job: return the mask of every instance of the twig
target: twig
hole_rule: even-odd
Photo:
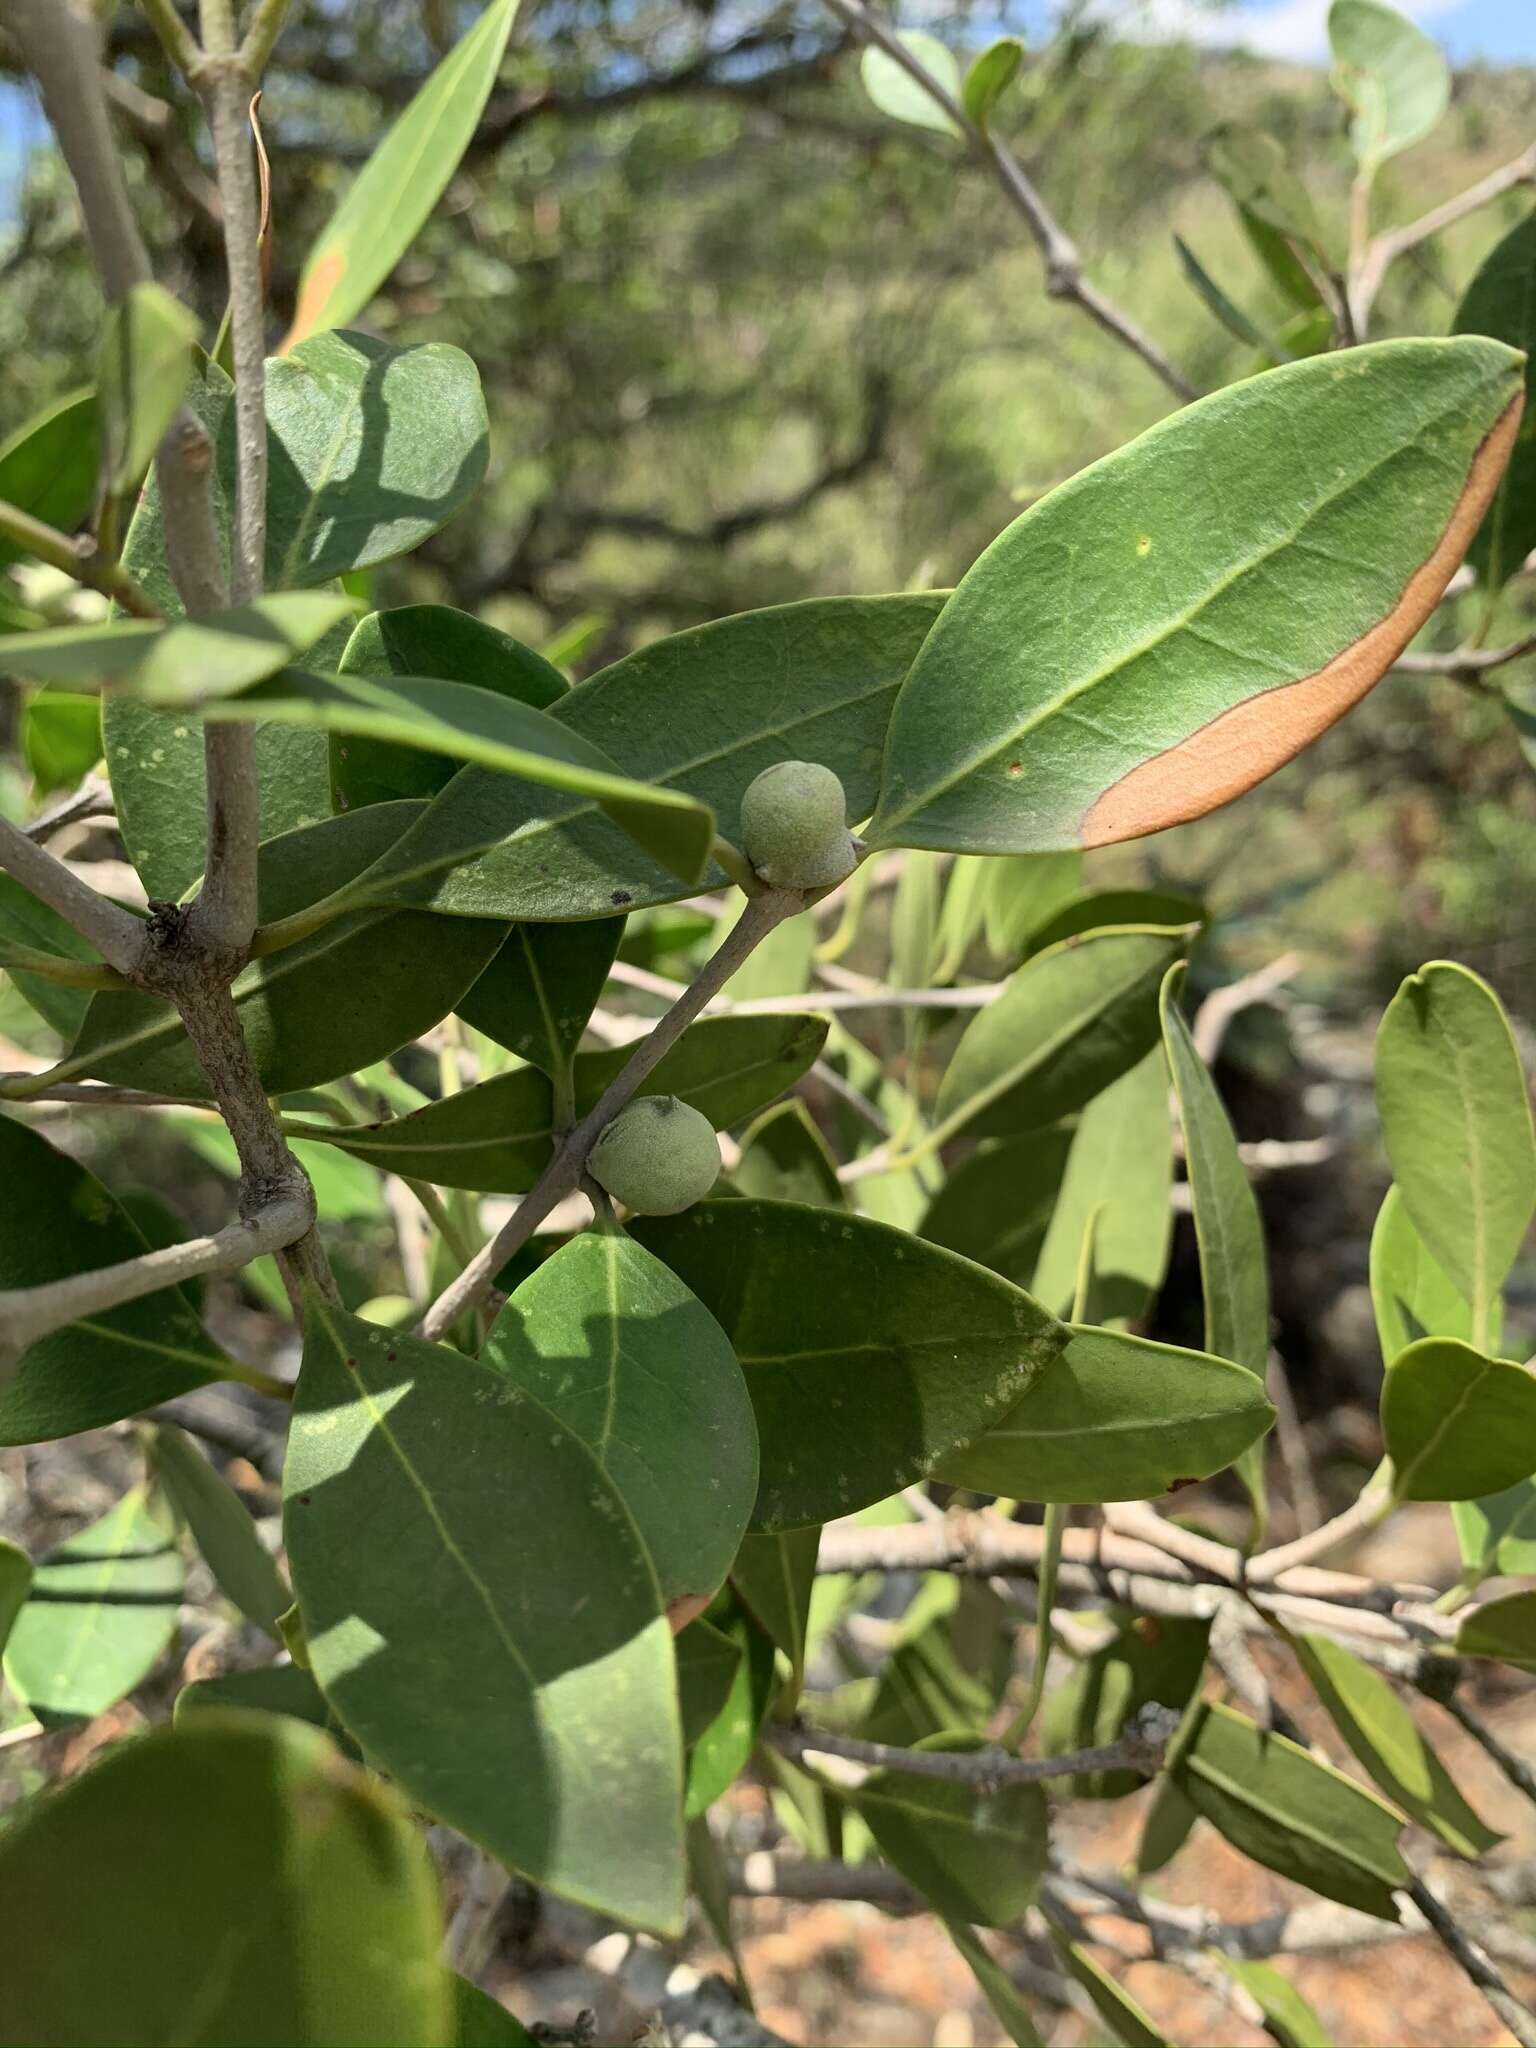
[[[1485,206],[1516,185],[1536,181],[1536,142],[1458,195],[1404,226],[1382,232],[1367,244],[1350,281],[1349,298],[1357,338],[1365,338],[1372,306],[1389,267],[1401,255]]]
[[[0,1750],[11,1748],[38,1738],[48,1732],[41,1722],[34,1720],[19,1724],[9,1729],[0,1732]]]
[[[313,1218],[313,1202],[287,1195],[216,1233],[149,1252],[129,1260],[25,1288],[0,1291],[0,1345],[21,1349],[49,1332],[197,1277],[237,1270],[262,1255],[289,1246],[309,1228]],[[240,1374],[267,1392],[287,1392],[267,1375]]]
[[[1536,632],[1511,644],[1493,649],[1465,647],[1444,653],[1403,653],[1392,665],[1394,672],[1428,675],[1438,675],[1484,687],[1482,680],[1488,673],[1536,652]]]
[[[93,540],[78,541],[15,506],[0,500],[0,533],[35,559],[57,569],[79,583],[110,598],[137,617],[152,620],[160,619],[164,614],[132,576],[115,562],[100,555]]]
[[[103,964],[80,960],[0,940],[0,968],[10,973],[29,973],[56,984],[84,989],[122,989],[131,985],[122,976]]]
[[[246,75],[253,80],[259,77],[267,63],[291,5],[291,0],[258,0],[239,53]]]
[[[626,1999],[641,2012],[657,2016],[660,2038],[698,2044],[700,2048],[789,2048],[789,2044],[739,2004],[730,1986],[718,1975],[702,1975],[689,1965],[675,1962],[649,1937],[615,1932],[594,1943],[582,1957],[587,1966],[613,1981]]]
[[[1214,1064],[1230,1023],[1244,1009],[1266,1002],[1296,975],[1303,963],[1299,953],[1289,952],[1255,971],[1211,992],[1202,1002],[1191,1026],[1191,1035],[1196,1048],[1207,1067]]]
[[[75,792],[41,814],[24,828],[26,836],[40,845],[68,824],[113,814],[114,799],[108,785],[97,778],[92,777],[83,782]]]
[[[1371,1529],[1389,1513],[1394,1501],[1389,1487],[1379,1482],[1369,1482],[1352,1505],[1335,1518],[1285,1544],[1264,1551],[1249,1561],[1245,1575],[1250,1586],[1272,1584],[1283,1574],[1300,1565],[1309,1564],[1332,1549]]]
[[[1491,1728],[1452,1691],[1431,1684],[1421,1688],[1429,1698],[1442,1707],[1486,1753],[1513,1786],[1536,1805],[1536,1773],[1524,1759],[1507,1748]]]
[[[1040,1759],[1022,1759],[997,1746],[973,1751],[922,1751],[839,1734],[799,1724],[771,1723],[764,1728],[764,1741],[799,1763],[813,1752],[876,1768],[981,1788],[1046,1781],[1091,1772],[1130,1769],[1152,1776],[1158,1769],[1179,1717],[1164,1707],[1143,1708],[1125,1735],[1114,1743]]]
[[[1126,346],[1182,401],[1199,397],[1198,389],[1174,366],[1155,343],[1083,273],[1081,256],[1011,152],[994,135],[977,127],[894,31],[859,0],[826,0],[832,11],[865,42],[879,46],[945,112],[978,159],[992,170],[1008,200],[1021,215],[1044,263],[1047,294],[1075,304],[1105,331]]]
[[[1516,1998],[1488,1956],[1478,1947],[1417,1873],[1404,1889],[1444,1947],[1523,2048],[1536,2048],[1536,2014]]]
[[[421,1325],[422,1335],[434,1342],[468,1309],[481,1303],[502,1266],[518,1251],[557,1202],[577,1188],[587,1157],[599,1136],[681,1034],[768,933],[805,906],[803,897],[795,892],[768,890],[747,900],[737,924],[694,981],[638,1047],[592,1109],[573,1128],[538,1181],[494,1239],[479,1252],[430,1308]]]
[[[132,975],[141,959],[145,930],[143,922],[92,888],[71,868],[9,822],[0,818],[0,867],[59,915],[94,946],[105,962],[121,974]]]
[[[201,52],[196,41],[178,13],[174,0],[143,0],[144,11],[167,53],[189,80],[194,76],[201,60]]]
[[[23,1070],[0,1074],[0,1098],[39,1104],[62,1103],[83,1107],[160,1109],[170,1107],[209,1111],[207,1097],[161,1095],[124,1087],[78,1083],[60,1083],[31,1090],[25,1084],[35,1078],[43,1078],[49,1070],[45,1068],[36,1074]]]

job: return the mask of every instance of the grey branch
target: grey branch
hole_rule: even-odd
[[[1536,2048],[1536,2015],[1515,1996],[1489,1957],[1472,1939],[1417,1873],[1405,1890],[1439,1940],[1523,2048]]]
[[[1484,678],[1491,672],[1536,652],[1536,633],[1505,646],[1493,649],[1466,647],[1444,653],[1404,653],[1393,663],[1393,672],[1427,675],[1441,675],[1481,688],[1485,688]]]
[[[1403,254],[1490,203],[1515,186],[1536,181],[1536,142],[1458,195],[1406,225],[1380,233],[1369,243],[1350,283],[1349,300],[1355,333],[1360,340],[1365,338],[1374,301],[1390,266]]]
[[[861,0],[826,0],[832,11],[866,43],[877,45],[913,79],[954,124],[978,159],[991,170],[1009,201],[1020,214],[1044,262],[1047,293],[1074,304],[1105,331],[1131,350],[1179,399],[1190,401],[1200,394],[1151,339],[1084,274],[1080,254],[1016,159],[1003,143],[975,125],[941,85],[881,18],[870,12]]]
[[[41,814],[24,828],[27,837],[40,845],[67,825],[112,814],[115,806],[111,790],[106,783],[91,776],[78,789]]]
[[[691,985],[642,1042],[590,1111],[575,1125],[542,1175],[495,1238],[485,1246],[429,1309],[421,1327],[421,1335],[435,1342],[461,1315],[484,1299],[501,1267],[525,1244],[554,1205],[578,1187],[588,1154],[606,1126],[628,1102],[658,1062],[761,941],[787,917],[804,909],[804,897],[796,892],[769,890],[747,900],[737,924]]]
[[[0,1348],[19,1350],[51,1331],[197,1277],[237,1270],[263,1254],[280,1250],[301,1237],[313,1222],[313,1202],[290,1194],[216,1233],[150,1252],[121,1263],[77,1273],[61,1280],[0,1292]]]
[[[800,1724],[769,1724],[763,1739],[793,1761],[802,1763],[808,1755],[823,1754],[875,1769],[888,1769],[983,1789],[1022,1783],[1037,1783],[1095,1771],[1134,1770],[1150,1777],[1159,1769],[1179,1716],[1164,1707],[1144,1708],[1132,1728],[1117,1742],[1044,1759],[1021,1759],[995,1746],[973,1751],[922,1751],[848,1736]]]
[[[91,887],[78,873],[8,821],[0,820],[0,866],[26,889],[62,917],[94,946],[106,964],[126,976],[135,970],[143,948],[144,923]]]

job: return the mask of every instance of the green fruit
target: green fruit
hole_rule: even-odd
[[[747,788],[742,801],[740,823],[743,849],[754,871],[772,886],[791,889],[823,889],[847,878],[856,863],[855,847],[847,826],[845,793],[839,777],[820,763],[784,761],[760,773]]]
[[[717,1181],[721,1163],[717,1136],[706,1116],[671,1095],[639,1098],[628,1105],[603,1131],[589,1156],[588,1171],[613,1198],[641,1215],[675,1215],[703,1198]]]

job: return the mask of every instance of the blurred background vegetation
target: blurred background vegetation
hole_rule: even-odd
[[[531,0],[476,141],[428,228],[365,321],[392,340],[457,342],[479,363],[492,415],[492,475],[472,513],[372,582],[376,604],[447,599],[549,650],[579,677],[651,636],[720,614],[811,594],[950,584],[1021,507],[1166,413],[1170,395],[1136,358],[1043,290],[1039,261],[995,185],[946,138],[890,122],[862,95],[852,40],[825,8],[728,0]],[[1367,1324],[1330,1329],[1324,1305],[1360,1291],[1370,1217],[1384,1180],[1371,1138],[1368,1040],[1402,973],[1445,953],[1487,973],[1528,1035],[1536,1018],[1536,776],[1499,704],[1448,679],[1393,675],[1355,715],[1271,782],[1214,819],[1090,860],[1089,881],[1165,884],[1205,897],[1217,920],[1197,970],[1208,986],[1294,949],[1302,956],[1286,1021],[1256,1009],[1230,1035],[1225,1078],[1244,1135],[1362,1134],[1367,1142],[1321,1172],[1274,1176],[1263,1195],[1276,1251],[1278,1311],[1294,1357],[1374,1355]],[[1342,110],[1320,70],[1115,33],[1101,8],[1075,4],[1040,38],[996,120],[1109,291],[1203,389],[1256,369],[1180,274],[1175,232],[1265,332],[1288,316],[1202,161],[1201,141],[1219,121],[1255,121],[1280,138],[1341,242],[1350,180]],[[290,310],[304,252],[378,134],[477,12],[458,0],[297,0],[260,108],[271,165],[273,327]],[[0,434],[89,377],[99,309],[65,176],[15,69],[3,93]],[[199,122],[136,9],[109,10],[113,95],[159,276],[215,329],[223,307],[222,248]],[[1377,224],[1412,218],[1523,148],[1536,132],[1536,66],[1462,70],[1449,115],[1429,140],[1387,165],[1377,190]],[[1519,188],[1398,264],[1379,303],[1376,333],[1444,333],[1477,262],[1532,203]],[[1503,643],[1534,623],[1536,579],[1516,577],[1491,618],[1475,593],[1443,608],[1421,644]],[[960,10],[922,21],[964,53],[1013,23]]]

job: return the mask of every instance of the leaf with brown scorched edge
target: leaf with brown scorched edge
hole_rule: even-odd
[[[505,927],[492,921],[438,919],[424,913],[381,913],[375,909],[336,919],[282,950],[253,959],[231,986],[245,1035],[263,1084],[274,1095],[319,1085],[391,1054],[441,1020],[473,984],[505,938]],[[136,992],[108,991],[96,995],[65,1061],[40,1078],[39,1087],[80,1075],[164,1093],[207,1097],[211,1086],[176,1010],[167,1002]],[[323,898],[392,840],[420,806],[381,804],[268,840],[258,852],[259,905],[263,924],[270,924]]]
[[[682,880],[695,885],[703,875],[714,835],[714,819],[707,807],[678,792],[655,788],[624,776],[601,750],[546,714],[516,700],[467,683],[423,677],[391,676],[387,682],[361,675],[323,676],[291,667],[237,696],[207,706],[207,716],[224,722],[275,723],[364,736],[473,763],[503,776],[591,801],[641,849]],[[342,901],[371,900],[365,892],[346,891]],[[529,793],[524,788],[518,806],[526,807]]]
[[[1524,359],[1499,342],[1465,339],[1389,341],[1284,366],[1198,400],[1054,490],[1011,525],[967,573],[914,664],[891,721],[880,804],[866,836],[873,843],[977,852],[1037,852],[1130,839],[1206,813],[1261,781],[1346,712],[1385,672],[1433,610],[1493,498],[1519,424]]]
[[[475,1029],[553,1077],[569,1065],[604,986],[624,930],[623,917],[568,924],[516,924],[492,961],[457,1006],[457,1014]]]
[[[674,1268],[727,1332],[746,1376],[758,1420],[761,1482],[753,1526],[774,1531],[835,1519],[927,1476],[944,1455],[974,1437],[1056,1359],[1064,1329],[1022,1291],[971,1263],[872,1220],[789,1203],[738,1199],[704,1203],[678,1217],[642,1219],[633,1233]]]
[[[322,330],[342,326],[362,312],[410,246],[451,179],[470,142],[495,82],[519,0],[491,0],[475,23],[435,69],[378,144],[308,254],[300,277],[294,322],[282,345],[286,351]]]
[[[701,1612],[727,1577],[757,1492],[757,1431],[741,1369],[721,1328],[668,1267],[621,1231],[588,1231],[573,1237],[519,1286],[494,1319],[481,1352],[481,1360],[527,1391],[588,1446],[626,1506],[651,1558],[669,1617],[677,1627]]]
[[[737,615],[652,642],[568,692],[549,715],[603,752],[629,778],[694,799],[714,812],[721,835],[738,843],[741,796],[759,772],[783,759],[808,759],[829,766],[843,782],[851,821],[867,815],[876,797],[884,737],[897,691],[944,601],[942,593],[905,593],[883,597],[814,599]],[[383,901],[426,904],[448,914],[566,921],[670,901],[684,893],[671,873],[638,855],[633,844],[588,800],[511,784],[487,770],[470,766],[444,788],[418,826],[359,885]]]
[[[468,613],[446,605],[417,604],[373,612],[358,622],[337,665],[338,673],[388,678],[395,675],[433,677],[474,685],[544,711],[566,694],[567,680],[543,656]],[[457,770],[450,758],[356,735],[333,736],[330,745],[331,781],[337,811],[401,797],[426,798],[436,794]]]
[[[868,1825],[883,1856],[929,1899],[945,1918],[991,1927],[1010,1924],[1032,1904],[1046,1860],[1048,1821],[1046,1802],[1039,1784],[1013,1782],[989,1788],[884,1768],[871,1774],[848,1795]],[[973,1751],[983,1746],[983,1737],[962,1733],[945,1733],[919,1739],[914,1748],[924,1752]]]
[[[183,1293],[170,1288],[50,1332],[29,1345],[8,1375],[0,1374],[0,1444],[17,1444],[68,1436],[118,1420],[234,1371],[224,1353],[205,1334]],[[0,1116],[0,1286],[9,1289],[42,1284],[142,1256],[149,1248],[143,1235],[104,1187],[78,1163],[53,1149],[39,1134],[11,1116]]]
[[[1536,1379],[1525,1366],[1490,1358],[1452,1339],[1426,1338],[1408,1346],[1388,1367],[1382,1387],[1381,1414],[1385,1450],[1392,1461],[1394,1494],[1399,1500],[1466,1501],[1501,1492],[1536,1472]]]
[[[117,1744],[88,1770],[39,1797],[0,1837],[0,1919],[7,1932],[5,1985],[0,1997],[0,2039],[6,2043],[83,2042],[187,2043],[206,2048],[345,2042],[356,2048],[441,2048],[451,2034],[436,1877],[422,1837],[400,1800],[379,1781],[341,1760],[328,1737],[296,1720],[223,1710]]]
[[[588,1446],[525,1389],[462,1354],[362,1322],[311,1296],[284,1483],[286,1548],[315,1678],[370,1757],[409,1796],[515,1869],[557,1893],[644,1927],[677,1930],[685,1889],[680,1734],[671,1637],[651,1563],[622,1499]]]
[[[1396,1184],[1414,1226],[1445,1275],[1472,1306],[1474,1341],[1486,1345],[1492,1307],[1536,1210],[1536,1141],[1526,1084],[1508,1019],[1496,994],[1480,977],[1457,963],[1433,961],[1406,978],[1384,1014],[1377,1036],[1375,1086],[1384,1142]]]
[[[1145,1499],[1228,1466],[1274,1422],[1274,1412],[1254,1375],[1228,1361],[1104,1329],[1067,1326],[1069,1339],[1062,1354],[1015,1406],[977,1437],[939,1460],[933,1475],[949,1484],[1031,1501],[1077,1503]]]
[[[1181,1729],[1168,1763],[1170,1775],[1200,1813],[1241,1853],[1316,1893],[1388,1921],[1399,1918],[1393,1893],[1410,1882],[1411,1874],[1397,1846],[1404,1818],[1382,1800],[1284,1737],[1264,1729],[1226,1706],[1204,1701]]]
[[[525,1192],[548,1162],[553,1148],[553,1096],[548,1076],[529,1066],[481,1083],[404,1116],[373,1125],[327,1126],[285,1118],[289,1135],[332,1145],[385,1171],[479,1192]],[[650,1073],[638,1092],[644,1095],[676,1094],[722,1130],[779,1094],[814,1063],[826,1033],[824,1018],[792,1016],[708,1018],[690,1027]],[[591,1109],[630,1056],[631,1047],[577,1055],[573,1065],[577,1116]]]
[[[4,1669],[8,1683],[39,1717],[92,1719],[140,1685],[159,1661],[175,1631],[186,1576],[172,1521],[164,1506],[137,1489],[122,1498],[105,1516],[56,1547],[37,1563],[27,1601],[14,1622],[5,1652]]]
[[[1069,939],[1029,959],[968,1025],[946,1069],[936,1104],[941,1131],[1009,1135],[1051,1124],[1082,1106],[1146,1055],[1158,1037],[1158,992],[1169,966],[1185,951],[1193,935],[1191,928],[1106,927]]]
[[[1438,1836],[1458,1855],[1476,1860],[1505,1838],[1485,1825],[1460,1792],[1405,1705],[1385,1679],[1330,1637],[1304,1633],[1291,1635],[1298,1659],[1344,1741],[1383,1793],[1414,1820]]]

